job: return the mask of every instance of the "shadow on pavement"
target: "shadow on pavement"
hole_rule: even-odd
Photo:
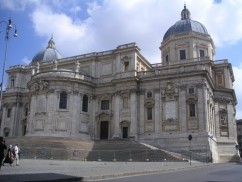
[[[83,177],[78,177],[61,174],[49,173],[34,173],[30,174],[15,174],[1,175],[0,173],[0,181],[3,182],[44,182],[62,182],[79,181],[83,181]]]

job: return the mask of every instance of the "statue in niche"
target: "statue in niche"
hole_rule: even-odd
[[[37,91],[41,90],[40,89],[39,83],[35,83],[34,86],[35,90]]]
[[[35,73],[35,69],[33,67],[32,71],[32,75],[36,74]]]
[[[53,69],[53,70],[57,70],[58,64],[57,60],[55,59],[53,62],[53,66],[54,64]]]
[[[80,65],[79,61],[76,61],[75,63],[76,65],[75,71],[77,74],[80,70]]]
[[[37,62],[36,71],[36,73],[39,73],[40,66],[39,62]]]

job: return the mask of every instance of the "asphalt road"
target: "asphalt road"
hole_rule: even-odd
[[[219,164],[215,165],[192,168],[184,170],[179,171],[165,172],[159,174],[143,175],[129,177],[125,177],[114,179],[110,179],[100,180],[98,181],[107,182],[162,182],[215,182],[242,182],[242,164],[233,164],[229,163],[231,164]]]

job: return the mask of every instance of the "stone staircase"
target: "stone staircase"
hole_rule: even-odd
[[[52,159],[75,160],[98,161],[132,161],[136,162],[147,161],[183,161],[182,158],[166,151],[156,149],[152,149],[146,146],[132,140],[100,140],[96,141],[92,140],[85,140],[74,138],[48,137],[22,137],[14,138],[8,137],[10,138],[6,138],[6,143],[14,145],[18,143],[22,151],[21,156],[23,158],[33,158]]]

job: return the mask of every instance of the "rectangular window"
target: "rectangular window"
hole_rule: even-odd
[[[109,110],[109,100],[102,100],[101,103],[101,110]]]
[[[152,98],[152,92],[148,92],[147,94],[147,98]]]
[[[195,112],[196,114],[195,105],[196,104],[189,104],[189,116],[191,117],[195,117],[196,116]]]
[[[147,108],[147,120],[152,120],[152,108]]]
[[[185,60],[186,58],[186,51],[184,50],[180,50],[180,60]]]
[[[189,88],[188,92],[189,90],[189,94],[194,94],[194,88]]]
[[[223,85],[223,76],[224,75],[220,74],[218,75],[217,76],[217,81],[218,85]]]
[[[205,56],[205,54],[204,50],[199,50],[199,55],[202,60]]]
[[[11,109],[9,107],[7,110],[7,118],[10,118],[11,116]]]

